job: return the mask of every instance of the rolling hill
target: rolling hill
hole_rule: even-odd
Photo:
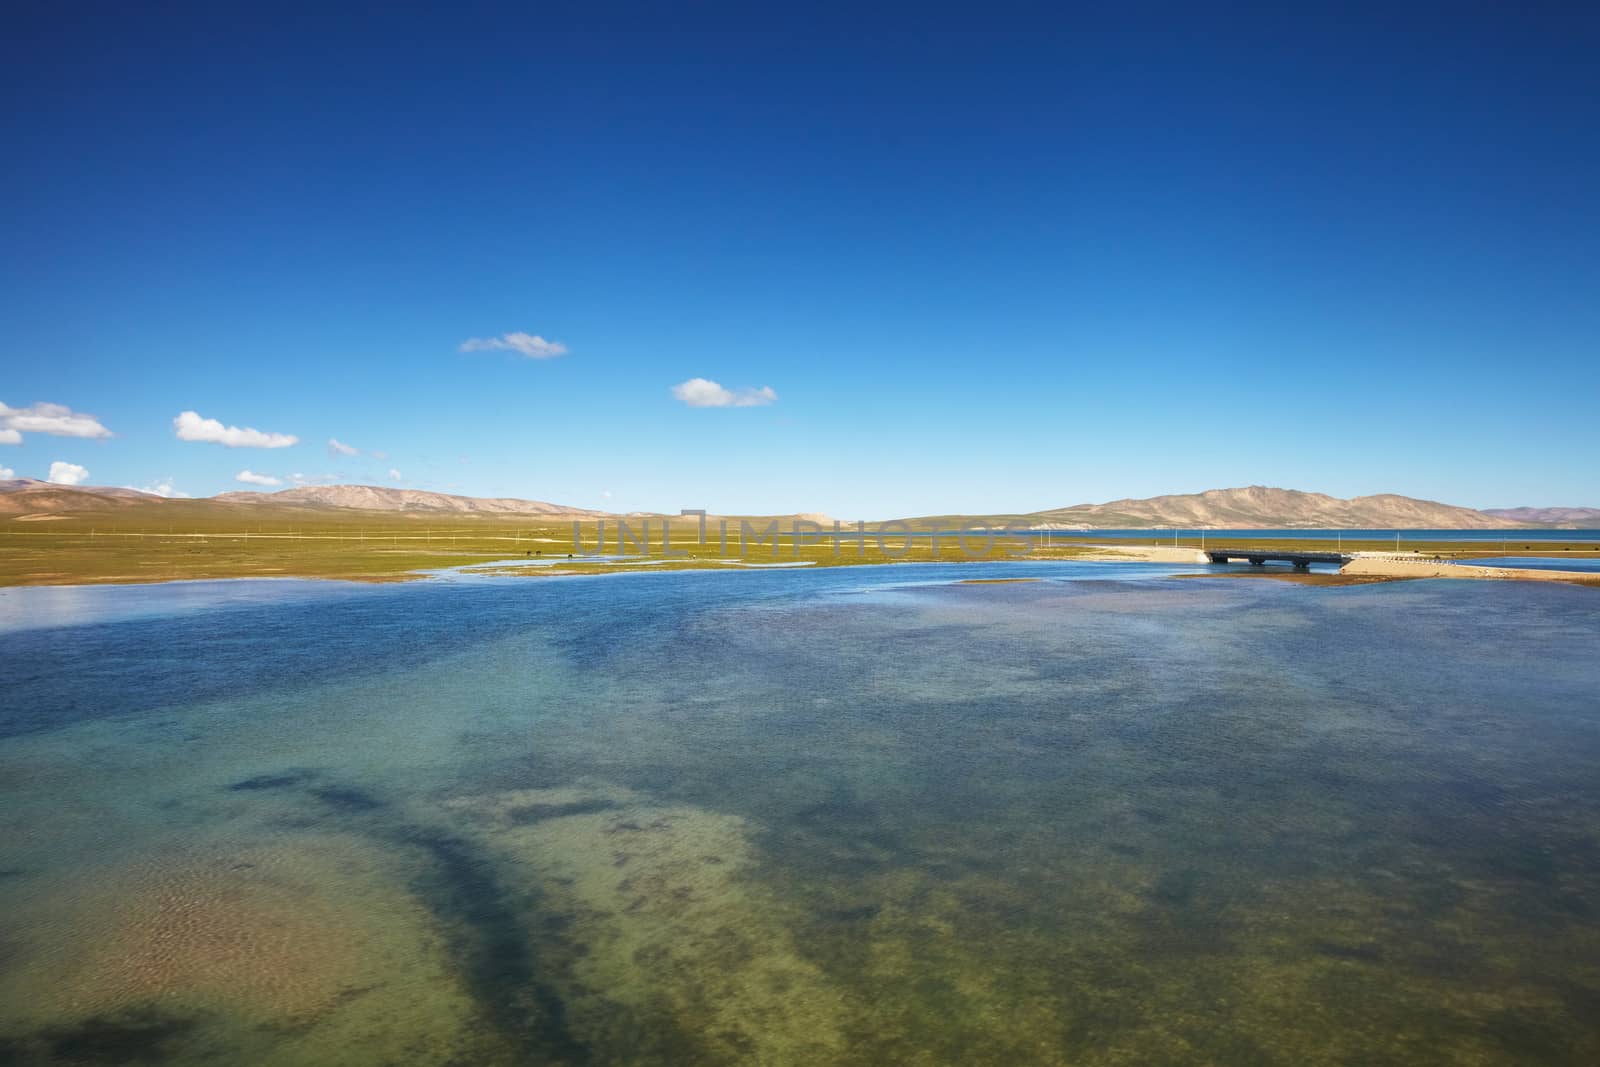
[[[1319,493],[1260,486],[1252,486],[1140,499],[1124,499],[1101,504],[1085,504],[1034,513],[1031,517],[1047,523],[1096,528],[1303,528],[1326,529],[1384,528],[1427,529],[1480,529],[1505,527],[1508,520],[1467,508],[1392,494],[1384,494],[1342,499]]]
[[[1252,486],[1049,509],[1026,514],[928,517],[912,521],[925,526],[951,526],[973,521],[1090,529],[1239,529],[1262,528],[1350,529],[1486,529],[1528,526],[1600,526],[1600,508],[1524,508],[1481,511],[1387,493],[1342,500],[1322,493]],[[127,488],[58,485],[29,479],[0,481],[0,516],[32,519],[115,513],[129,514],[141,508],[174,517],[248,518],[282,512],[287,516],[370,516],[381,512],[412,519],[443,518],[539,517],[554,520],[610,517],[613,513],[519,498],[480,498],[413,489],[357,485],[302,486],[275,492],[227,492],[211,498],[170,499]],[[815,521],[826,517],[799,515]]]
[[[66,486],[27,478],[0,481],[0,515],[66,515],[80,512],[117,510],[149,503],[162,503],[163,497],[127,488]]]
[[[602,516],[608,513],[538,501],[510,498],[479,498],[412,489],[359,485],[300,486],[272,493],[252,492],[232,492],[221,494],[210,499],[228,504],[345,508],[366,511],[573,516]]]
[[[1511,522],[1576,529],[1580,528],[1587,529],[1600,528],[1600,508],[1586,507],[1517,507],[1509,508],[1484,509],[1484,514]]]

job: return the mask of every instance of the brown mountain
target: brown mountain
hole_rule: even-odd
[[[1038,512],[1028,518],[1055,524],[1101,528],[1323,528],[1481,529],[1521,525],[1476,510],[1390,494],[1341,499],[1323,494],[1257,486],[1140,499],[1124,499],[1101,504],[1086,504]]]
[[[452,513],[528,514],[570,516],[599,516],[607,513],[543,502],[510,498],[478,498],[411,489],[358,485],[331,485],[298,487],[271,493],[235,492],[221,494],[210,499],[226,503],[252,505],[285,505],[344,508],[373,511]]]
[[[45,515],[114,510],[145,503],[163,501],[162,497],[132,489],[107,487],[68,486],[26,478],[0,481],[0,515]]]
[[[1600,525],[1600,509],[1507,509],[1485,512],[1390,494],[1341,499],[1318,493],[1254,486],[1052,509],[1021,516],[985,517],[1032,524],[1095,528],[1344,528],[1478,529],[1539,525]],[[215,508],[225,515],[265,508],[288,508],[300,513],[347,510],[392,512],[413,515],[535,515],[555,518],[607,516],[605,512],[515,498],[476,498],[412,489],[354,485],[306,486],[275,492],[232,492],[197,500],[172,500],[126,488],[57,485],[30,479],[0,480],[0,515],[43,518],[62,515],[116,512],[135,507],[155,507],[170,515],[198,515]]]
[[[0,515],[27,516],[62,515],[116,511],[135,506],[158,506],[189,514],[200,508],[222,506],[230,514],[237,509],[292,508],[299,512],[340,509],[418,514],[585,516],[600,516],[606,513],[537,501],[506,498],[476,498],[410,489],[349,485],[299,487],[273,493],[229,492],[210,498],[173,500],[127,488],[61,485],[29,479],[0,480]]]
[[[1591,529],[1600,528],[1600,508],[1588,507],[1516,507],[1512,508],[1484,509],[1485,514],[1513,522],[1557,527]]]

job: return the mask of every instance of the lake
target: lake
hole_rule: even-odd
[[[1600,543],[1600,530],[1539,528],[1521,529],[1345,529],[1316,528],[1276,529],[1238,529],[1212,528],[1205,531],[1207,537],[1216,540],[1329,540],[1398,542],[1402,547],[1408,543],[1463,542],[1530,546],[1543,542],[1580,543]],[[1170,528],[1100,529],[1086,531],[1052,531],[1055,537],[1078,539],[1146,539],[1164,541],[1172,539],[1175,531]],[[1182,544],[1199,544],[1201,532],[1194,528],[1183,528],[1176,531]]]
[[[1543,570],[1562,570],[1576,572],[1600,572],[1600,558],[1575,558],[1518,556],[1477,558],[1465,561],[1472,565]]]
[[[1593,1064],[1600,1047],[1600,593],[1562,584],[1438,581],[1338,587],[1170,577],[1191,568],[1045,561],[557,578],[459,578],[380,586],[279,580],[0,592],[0,1063],[455,1064]]]

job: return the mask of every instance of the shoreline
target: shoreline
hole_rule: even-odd
[[[518,566],[519,560],[489,561],[381,575],[293,574],[142,578],[118,575],[114,579],[65,582],[32,582],[0,584],[0,596],[12,589],[84,589],[212,583],[297,581],[381,585],[463,578],[474,580],[502,578],[579,578],[654,573],[747,573],[775,570],[804,570],[861,567],[953,565],[960,564],[1144,563],[1161,564],[1208,562],[1198,550],[1153,547],[1090,553],[1061,557],[1027,557],[992,559],[860,560],[823,566],[790,563],[729,566],[724,561],[654,560],[648,570],[635,566],[597,566],[575,571],[566,562],[549,568]],[[1175,579],[1271,580],[1306,586],[1341,587],[1427,579],[1552,582],[1600,589],[1600,573],[1526,568],[1480,567],[1464,563],[1361,558],[1332,573],[1256,568],[1168,574]],[[1041,577],[952,578],[953,583],[980,585],[1043,581]]]
[[[1341,567],[1339,574],[1343,576],[1389,579],[1418,579],[1433,578],[1478,580],[1563,582],[1590,585],[1600,585],[1600,572],[1564,571],[1559,570],[1475,565],[1463,562],[1444,562],[1376,557],[1359,557]]]
[[[1337,577],[1320,570],[1296,578],[1267,567],[1264,574],[1213,566],[1198,544],[1093,538],[1019,545],[985,544],[983,554],[968,555],[950,543],[912,535],[899,542],[845,546],[799,541],[757,542],[748,556],[729,557],[730,544],[688,542],[669,556],[651,550],[618,555],[570,553],[545,530],[512,530],[510,535],[433,530],[421,543],[399,545],[397,536],[356,529],[335,534],[265,537],[170,531],[164,535],[96,537],[94,529],[0,546],[0,589],[39,587],[82,588],[246,579],[298,579],[378,585],[420,581],[451,572],[475,576],[572,577],[629,572],[806,570],[902,563],[1081,562],[1166,565],[1199,576],[1259,576],[1318,586],[1420,578],[1558,581],[1600,587],[1600,571],[1516,567],[1517,556],[1544,557],[1558,563],[1600,560],[1600,550],[1588,543],[1534,541],[1513,546],[1418,543],[1399,554],[1376,545],[1328,538],[1246,542],[1216,537],[1212,547],[1339,552],[1352,560]],[[1496,565],[1476,566],[1475,560],[1493,553]]]
[[[1189,546],[1075,544],[1069,547],[1076,549],[1088,549],[1086,553],[1077,554],[1070,558],[1082,561],[1099,562],[1209,563],[1209,558],[1200,549]]]
[[[697,573],[745,574],[775,571],[822,571],[838,569],[909,566],[914,567],[971,564],[1045,564],[1087,562],[1137,562],[1141,560],[1087,560],[1081,557],[1051,558],[1022,557],[1015,559],[941,559],[895,560],[870,559],[818,567],[805,560],[798,566],[792,563],[731,565],[690,560],[655,560],[649,569],[633,566],[597,566],[584,570],[554,568],[516,566],[518,560],[494,561],[386,575],[364,575],[294,574],[145,578],[119,576],[114,580],[0,584],[0,597],[12,590],[35,589],[73,590],[103,588],[125,588],[210,583],[305,582],[383,585],[465,578],[471,580],[503,578],[583,578],[692,572]],[[951,579],[958,584],[986,584],[1043,581],[1037,577]]]

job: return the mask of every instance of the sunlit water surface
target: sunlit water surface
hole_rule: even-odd
[[[1594,1064],[1600,1046],[1600,593],[1560,584],[1423,582],[1341,588],[1170,578],[1160,566],[1055,563],[440,581],[385,587],[279,582],[0,592],[0,1063],[308,1064]],[[1046,576],[1019,584],[956,584],[961,577]]]

